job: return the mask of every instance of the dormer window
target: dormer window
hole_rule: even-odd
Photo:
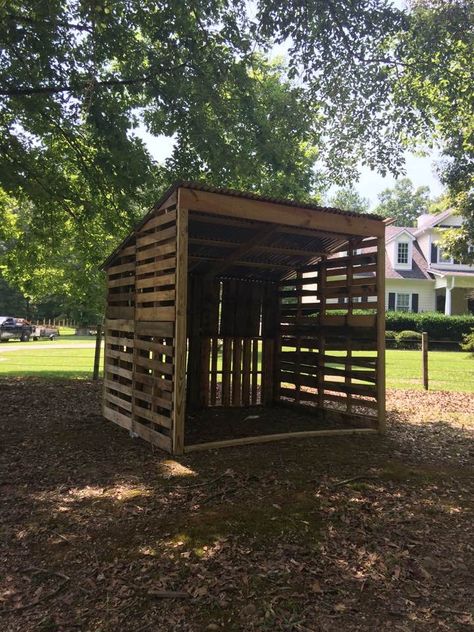
[[[409,244],[406,242],[399,242],[397,245],[397,265],[407,265],[409,262]]]
[[[413,252],[413,244],[414,238],[408,229],[402,228],[395,238],[389,239],[389,246],[387,249],[387,254],[394,269],[399,270],[412,270]]]

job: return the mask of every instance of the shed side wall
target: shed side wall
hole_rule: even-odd
[[[103,416],[128,430],[132,429],[133,366],[134,338],[135,325],[134,321],[135,303],[135,259],[136,245],[132,243],[124,249],[114,261],[114,265],[107,269],[107,304],[105,326]]]
[[[136,234],[133,244],[120,251],[107,271],[108,299],[106,315],[105,349],[104,416],[146,440],[169,452],[172,452],[172,418],[175,351],[174,342],[175,331],[176,237],[176,197],[172,196],[154,212]]]

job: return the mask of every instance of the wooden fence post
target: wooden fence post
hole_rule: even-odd
[[[428,332],[422,332],[422,354],[423,376],[423,384],[424,390],[428,390]]]
[[[102,322],[97,325],[96,341],[94,361],[93,374],[92,378],[95,382],[99,377],[100,361],[101,350],[102,328]]]

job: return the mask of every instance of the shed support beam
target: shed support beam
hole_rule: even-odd
[[[227,256],[217,262],[206,272],[205,277],[209,278],[220,274],[253,249],[267,240],[276,232],[277,228],[275,225],[266,225],[254,234],[252,238],[242,244]]]
[[[239,260],[233,262],[233,265],[259,269],[259,268],[266,269],[280,270],[285,271],[285,270],[292,271],[294,270],[294,266],[272,263],[265,262],[243,261]],[[222,259],[203,257],[191,255],[189,258],[189,260],[196,263],[213,262],[220,262]],[[189,266],[189,272],[196,267],[194,264],[193,266]]]
[[[275,246],[262,244],[258,244],[255,249],[262,252],[274,254],[303,257],[307,259],[324,255],[328,252],[317,250],[292,248],[283,246]],[[241,244],[237,242],[225,241],[211,239],[198,237],[190,237],[188,242],[192,245],[205,246],[215,246],[221,248],[238,248]]]

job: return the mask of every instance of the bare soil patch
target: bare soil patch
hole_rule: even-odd
[[[57,632],[77,630],[87,632],[202,631],[293,631],[298,632],[466,630],[473,628],[472,585],[474,543],[472,539],[474,393],[389,391],[389,431],[387,435],[307,439],[197,453],[174,460],[100,418],[100,385],[88,382],[25,379],[0,381],[0,629],[9,632]]]

